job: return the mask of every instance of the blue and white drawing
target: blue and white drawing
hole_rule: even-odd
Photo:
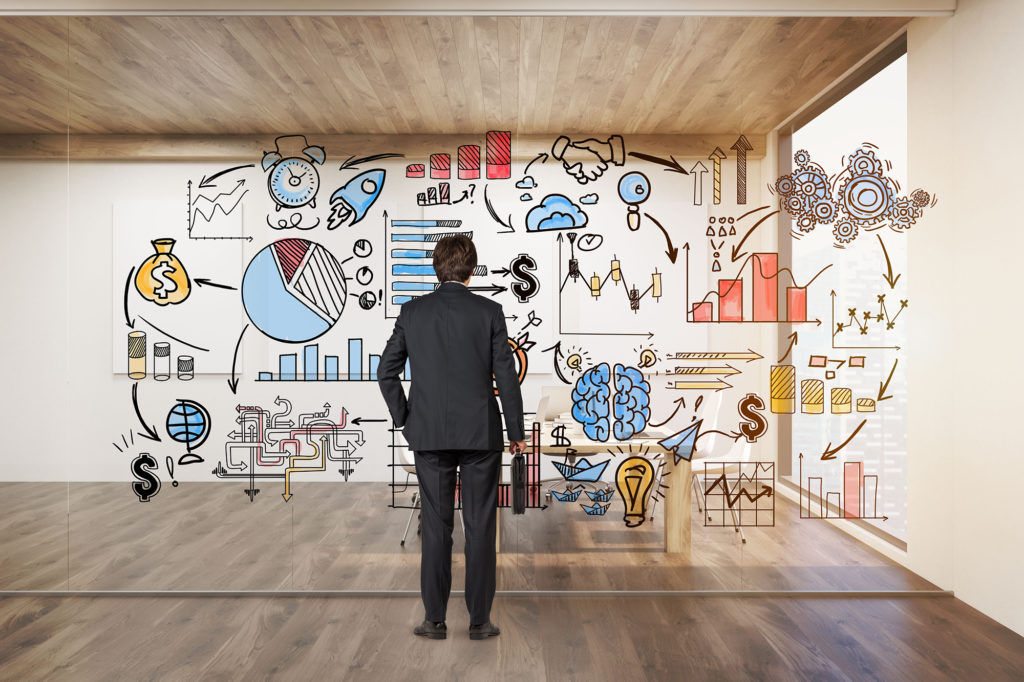
[[[582,425],[585,434],[590,440],[606,442],[610,434],[610,415],[609,400],[611,396],[610,379],[610,368],[608,363],[601,363],[585,371],[577,380],[571,395],[573,403],[572,413],[573,419]]]
[[[594,463],[589,462],[586,458],[580,458],[574,466],[563,462],[553,462],[554,466],[567,481],[578,482],[594,482],[599,481],[610,460],[606,460],[602,462]]]
[[[587,225],[588,219],[586,213],[566,196],[559,194],[551,194],[544,197],[540,204],[533,207],[526,215],[526,231],[531,232],[536,232],[569,229],[578,229]]]
[[[610,500],[614,492],[611,488],[594,492],[587,490],[586,493],[591,501],[600,502],[606,502]]]
[[[604,516],[611,503],[603,505],[595,502],[593,505],[587,505],[579,504],[581,506],[588,516]]]
[[[303,239],[291,238],[273,242],[258,253],[249,264],[244,275],[241,289],[243,305],[249,318],[255,326],[268,336],[279,341],[298,343],[312,340],[327,332],[341,316],[347,297],[347,287],[344,273],[336,258],[323,246]]]
[[[527,175],[515,184],[515,187],[519,189],[531,189],[537,186],[532,176]]]
[[[386,171],[382,169],[372,169],[359,174],[353,178],[333,193],[330,200],[331,212],[328,218],[327,229],[332,230],[344,224],[354,225],[362,220],[380,195],[383,188],[386,176]]]
[[[307,205],[314,209],[316,205],[316,195],[319,188],[320,178],[314,164],[323,164],[326,158],[324,147],[308,144],[305,137],[301,135],[279,136],[275,141],[275,149],[264,154],[261,164],[264,171],[269,171],[268,180],[268,189],[278,212],[283,208],[296,208]],[[301,151],[302,156],[293,156],[285,157],[281,150],[281,141],[292,138],[302,141],[303,147]]]
[[[583,489],[580,487],[573,489],[567,489],[564,491],[560,491],[552,490],[551,493],[554,498],[561,503],[574,502],[578,499]]]
[[[579,200],[580,204],[589,205],[598,204],[599,196],[595,193],[589,193],[581,196]]]
[[[628,440],[645,428],[650,417],[650,383],[644,380],[642,372],[637,368],[615,364],[615,386],[613,435],[618,440]]]

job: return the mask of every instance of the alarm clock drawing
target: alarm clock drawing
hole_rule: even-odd
[[[269,171],[268,180],[269,193],[275,202],[277,212],[284,208],[296,208],[307,205],[316,208],[316,196],[320,182],[319,174],[315,166],[324,163],[326,156],[325,151],[321,146],[309,145],[304,135],[289,135],[275,138],[275,150],[266,152],[262,160],[262,166],[265,171]],[[287,139],[301,139],[303,146],[299,155],[284,157],[281,142]]]

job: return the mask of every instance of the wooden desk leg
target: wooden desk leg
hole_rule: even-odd
[[[665,471],[668,475],[665,481],[668,485],[664,500],[665,538],[665,551],[671,553],[691,553],[691,523],[692,515],[691,508],[692,498],[691,463],[682,459],[678,465],[673,464],[674,456],[670,453],[666,453]]]

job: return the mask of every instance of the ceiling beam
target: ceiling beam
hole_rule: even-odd
[[[0,15],[178,15],[187,14],[210,15],[247,14],[261,15],[346,14],[386,15],[510,15],[515,16],[630,15],[771,16],[933,16],[954,14],[957,0],[636,0],[630,3],[619,0],[495,0],[489,3],[478,0],[304,0],[286,3],[276,0],[224,0],[214,3],[197,0],[184,0],[172,3],[162,0],[41,0],[29,3],[24,0],[0,0]]]
[[[264,152],[274,148],[274,135],[241,135],[219,136],[187,135],[79,135],[42,134],[38,135],[0,135],[0,160],[67,160],[200,161],[229,161],[261,158]],[[478,135],[310,135],[310,142],[325,147],[333,162],[351,156],[363,156],[384,152],[402,152],[410,161],[421,160],[440,150],[454,150],[458,145],[480,140]],[[707,159],[710,151],[718,147],[726,151],[737,141],[738,134],[682,134],[678,135],[625,135],[627,151],[664,156],[670,154],[678,159]],[[540,149],[549,149],[557,135],[513,135],[512,156],[521,161],[528,160]],[[750,160],[763,158],[765,153],[765,135],[747,134],[746,138],[753,148],[747,155]]]

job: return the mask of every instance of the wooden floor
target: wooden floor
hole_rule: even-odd
[[[0,590],[418,590],[419,543],[414,526],[405,549],[398,544],[410,512],[386,507],[391,495],[385,483],[304,483],[295,485],[295,496],[286,505],[270,483],[251,505],[237,483],[187,483],[165,488],[145,505],[138,502],[127,483],[4,483],[0,487],[7,511],[0,521]],[[825,523],[798,518],[796,506],[780,497],[776,502],[776,527],[746,529],[748,543],[743,545],[732,528],[705,528],[695,510],[691,556],[663,553],[663,527],[656,509],[654,522],[635,529],[626,528],[614,506],[605,517],[587,517],[576,504],[557,504],[519,516],[501,515],[502,544],[497,576],[499,590],[723,590],[936,590],[935,586]],[[458,589],[464,580],[461,531],[456,524],[453,585]]]
[[[491,617],[503,629],[500,638],[484,641],[468,640],[466,612],[455,603],[448,616],[449,638],[441,642],[412,637],[410,627],[423,616],[418,598],[295,597],[0,597],[0,680],[191,680],[195,679],[368,680],[724,680],[1020,680],[1024,664],[1024,640],[950,596],[927,596],[898,599],[840,597],[831,599],[728,597],[498,597]]]

